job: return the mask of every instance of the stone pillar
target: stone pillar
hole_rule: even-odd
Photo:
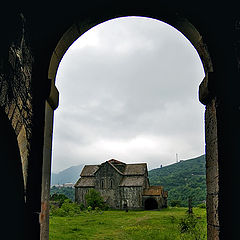
[[[205,128],[206,150],[206,172],[207,194],[207,211],[208,233],[208,239],[219,239],[219,225],[218,210],[219,188],[219,178],[218,155],[218,147],[217,128],[216,105],[215,98],[206,105],[205,120]]]
[[[42,178],[42,182],[41,205],[41,212],[39,216],[40,228],[40,240],[48,240],[49,238],[49,205],[50,187],[51,167],[52,145],[53,122],[54,116],[54,110],[57,108],[58,104],[59,95],[58,91],[55,86],[53,81],[51,81],[51,90],[50,95],[45,104],[45,117],[44,136],[43,157]]]
[[[218,155],[218,146],[217,127],[216,104],[216,99],[213,97],[208,88],[209,84],[208,83],[208,73],[202,82],[199,88],[199,98],[202,103],[206,105],[205,116],[205,132],[206,154],[206,173],[207,195],[206,199],[207,211],[207,240],[219,240],[219,224],[218,211],[219,189],[219,178]]]

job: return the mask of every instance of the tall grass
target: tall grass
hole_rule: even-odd
[[[181,224],[187,217],[186,208],[170,208],[159,211],[131,211],[127,212],[121,211],[82,211],[79,215],[68,217],[50,216],[50,240],[76,240],[80,239],[93,240],[154,240],[195,240],[193,232],[187,231],[181,232]],[[201,234],[200,238],[195,239],[198,240],[206,240],[206,209],[194,208],[194,216],[197,222],[196,226],[200,232],[195,234],[197,235]]]

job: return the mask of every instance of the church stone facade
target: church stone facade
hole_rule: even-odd
[[[167,207],[167,191],[164,191],[163,186],[150,186],[148,176],[147,165],[146,163],[130,164],[126,164],[114,159],[105,162],[100,165],[85,165],[75,186],[75,200],[78,204],[82,203],[86,206],[85,196],[91,188],[96,189],[101,195],[108,206],[115,209],[123,209],[127,206],[130,209],[159,209]]]

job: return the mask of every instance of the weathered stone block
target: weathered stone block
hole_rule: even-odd
[[[16,124],[15,132],[18,137],[19,133],[20,132],[23,125],[22,122],[18,121],[17,126]]]
[[[207,228],[207,233],[208,231],[207,238],[209,240],[219,240],[219,228],[218,226],[208,225]]]
[[[216,113],[215,100],[212,100],[208,105],[207,103],[205,114],[205,136],[206,142],[207,144],[217,139],[217,122]]]
[[[207,214],[208,224],[216,226],[219,226],[218,211],[218,194],[207,194]]]
[[[213,179],[210,177],[211,178],[207,178],[206,183],[207,181],[207,193],[210,194],[217,194],[219,191],[219,178],[217,175],[217,177]]]
[[[11,119],[13,114],[16,107],[16,105],[13,101],[9,108],[8,114],[8,118]]]
[[[207,144],[206,145],[206,165],[207,169],[209,167],[216,166],[217,168],[218,164],[218,144],[217,139],[216,139],[212,141]]]

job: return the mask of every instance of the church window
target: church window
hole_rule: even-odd
[[[101,189],[105,188],[104,187],[104,180],[101,180],[100,185]]]
[[[113,187],[113,179],[110,179],[110,181],[109,188],[112,189]]]

